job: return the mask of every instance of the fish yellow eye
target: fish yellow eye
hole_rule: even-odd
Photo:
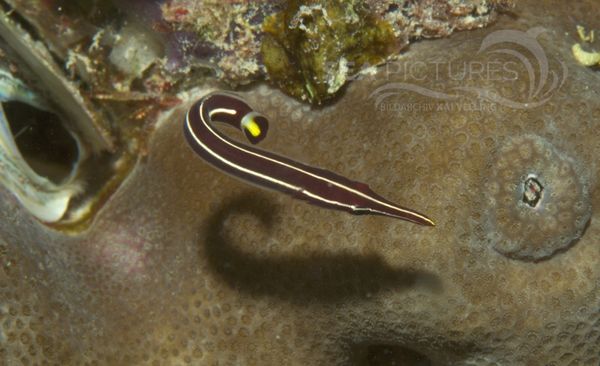
[[[245,127],[250,133],[253,137],[258,137],[261,133],[261,131],[259,125],[252,119],[253,120],[249,120]]]
[[[243,121],[243,126],[253,137],[257,137],[261,135],[261,129],[260,127],[253,118],[250,118]]]

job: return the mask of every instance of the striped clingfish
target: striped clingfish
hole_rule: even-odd
[[[227,137],[216,129],[213,122],[223,122],[241,130],[252,144],[256,144],[265,138],[268,130],[268,120],[262,115],[253,110],[248,104],[238,97],[229,93],[218,92],[207,95],[195,103],[188,111],[184,125],[184,134],[189,144],[198,155],[217,168],[243,180],[264,187],[280,191],[322,207],[345,211],[354,214],[374,214],[394,217],[422,225],[435,226],[434,222],[426,216],[412,210],[401,207],[373,192],[365,183],[357,182],[323,169],[312,167],[272,153],[238,143]]]

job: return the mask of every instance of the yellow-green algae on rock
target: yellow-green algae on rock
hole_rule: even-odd
[[[392,26],[388,22],[376,18],[366,10],[364,2],[335,0],[323,1],[310,1],[293,0],[288,2],[284,10],[266,19],[264,23],[265,34],[261,48],[263,59],[269,78],[284,91],[292,96],[318,104],[333,97],[346,82],[347,78],[367,66],[379,64],[399,48]]]

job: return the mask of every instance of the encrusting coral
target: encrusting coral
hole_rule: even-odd
[[[181,95],[184,103],[162,116],[147,145],[148,152],[100,210],[87,230],[69,236],[35,221],[6,188],[0,190],[0,363],[11,365],[59,364],[64,365],[385,365],[598,365],[600,361],[600,190],[598,175],[600,108],[598,70],[582,67],[572,56],[574,21],[598,30],[598,1],[547,1],[543,7],[534,0],[521,2],[514,17],[500,17],[494,26],[441,39],[416,43],[399,63],[352,82],[334,104],[314,109],[271,87],[257,84],[237,92],[256,109],[270,118],[272,128],[260,148],[365,181],[383,196],[429,213],[438,226],[427,228],[384,217],[357,217],[304,204],[281,194],[259,190],[209,167],[190,150],[181,134],[185,112],[195,99],[216,88],[207,84]],[[531,76],[541,77],[541,69],[531,73],[515,54],[524,56],[534,68],[542,58],[510,40],[525,40],[540,47],[547,58],[549,92],[530,102]],[[446,72],[450,66],[469,71],[469,67],[507,65],[506,74],[473,72],[464,80]],[[480,52],[482,42],[507,30],[521,33]],[[489,92],[477,98],[456,91],[476,85]],[[542,25],[548,29],[534,37],[526,37],[527,30]],[[539,225],[539,232],[526,230],[529,223]],[[554,216],[564,226],[547,224]],[[504,104],[485,98],[500,95]],[[421,67],[412,75],[408,71],[415,63]],[[570,244],[559,237],[579,239]],[[515,222],[527,231],[513,230]]]

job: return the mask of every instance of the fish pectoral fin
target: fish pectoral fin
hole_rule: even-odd
[[[352,207],[352,214],[357,215],[365,215],[374,213],[372,211],[372,210],[366,207],[359,206],[356,206]]]
[[[292,197],[296,199],[307,201],[310,201],[310,197],[305,193],[308,192],[304,189],[298,189],[292,193]]]

